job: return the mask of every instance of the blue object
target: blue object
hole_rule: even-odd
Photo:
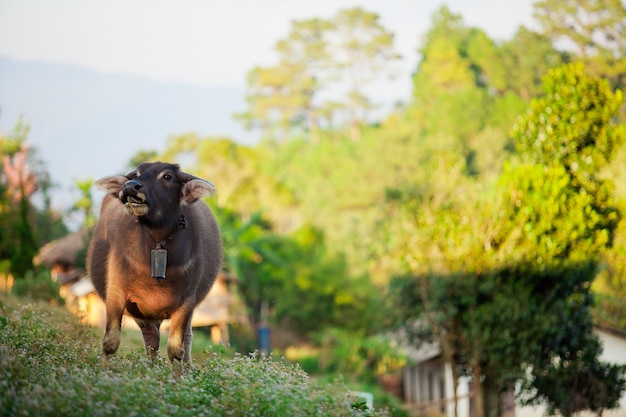
[[[271,349],[270,344],[270,328],[268,327],[263,326],[258,328],[258,346],[260,351],[265,353],[269,353]]]

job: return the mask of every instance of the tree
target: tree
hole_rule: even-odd
[[[531,156],[536,163],[547,164],[556,161],[566,169],[576,187],[604,200],[608,198],[607,191],[604,187],[605,183],[599,177],[600,171],[612,160],[619,146],[623,144],[626,136],[626,128],[616,123],[615,117],[623,101],[622,93],[618,90],[612,94],[609,84],[604,80],[587,76],[584,67],[580,64],[569,64],[550,71],[544,82],[545,96],[533,101],[525,114],[513,128],[513,135],[516,139],[521,153]]]
[[[566,57],[555,49],[548,38],[523,28],[519,29],[513,39],[500,45],[491,39],[480,29],[466,26],[461,16],[453,13],[446,7],[442,7],[432,16],[432,26],[425,36],[419,51],[421,56],[419,65],[413,77],[413,100],[407,112],[407,119],[411,120],[415,130],[425,140],[454,143],[457,149],[465,154],[468,170],[474,175],[488,174],[493,176],[499,174],[502,166],[501,161],[507,157],[512,149],[508,131],[518,114],[525,109],[531,98],[541,93],[541,78],[550,68],[560,65]]]
[[[224,240],[225,254],[225,269],[237,277],[239,291],[248,311],[250,322],[255,326],[271,324],[291,332],[301,338],[307,338],[312,333],[335,327],[354,330],[368,328],[368,335],[380,328],[374,324],[378,295],[374,287],[366,280],[349,278],[344,258],[328,253],[321,232],[310,226],[305,226],[287,235],[280,235],[273,232],[270,224],[259,211],[251,216],[243,216],[225,207],[214,207]]]
[[[513,130],[520,154],[536,167],[534,176],[527,169],[509,178],[520,185],[511,192],[520,209],[515,211],[525,219],[515,228],[504,234],[515,238],[518,263],[537,272],[526,273],[525,277],[540,276],[551,270],[557,272],[551,280],[542,279],[548,290],[563,294],[553,302],[560,307],[557,322],[544,330],[535,359],[531,362],[534,373],[528,387],[536,393],[534,399],[541,398],[547,402],[550,410],[558,410],[566,415],[586,409],[597,411],[616,406],[615,395],[620,396],[625,386],[622,371],[612,365],[600,362],[597,357],[601,350],[592,331],[590,284],[597,274],[599,260],[604,250],[611,246],[620,215],[611,196],[611,184],[598,176],[600,170],[610,162],[615,153],[615,149],[626,141],[626,131],[614,119],[622,101],[621,92],[611,93],[607,81],[587,76],[581,64],[569,64],[550,71],[544,81],[545,96],[532,102]],[[594,381],[602,375],[610,376],[605,385],[597,385]],[[575,397],[563,397],[563,391],[575,393]],[[534,187],[540,187],[544,191],[532,192]],[[504,240],[494,244],[499,247]]]
[[[543,175],[552,171],[559,173],[561,180],[551,182],[563,184],[564,188],[559,197],[562,202],[556,205],[564,212],[551,221],[533,221],[534,227],[527,231],[537,243],[529,257],[537,267],[560,270],[567,264],[587,262],[588,268],[576,268],[569,274],[558,274],[558,280],[563,281],[569,276],[575,279],[568,285],[574,290],[561,301],[564,320],[550,329],[533,364],[533,375],[528,388],[536,393],[530,402],[541,398],[547,402],[550,410],[558,410],[566,416],[581,410],[601,411],[616,406],[626,386],[623,369],[599,361],[598,356],[601,351],[596,338],[592,333],[592,318],[589,310],[592,303],[590,285],[598,271],[598,264],[605,249],[612,246],[620,215],[611,194],[611,183],[599,177],[599,173],[614,157],[616,148],[626,142],[626,130],[614,120],[623,99],[619,91],[612,93],[607,81],[587,76],[581,64],[570,64],[550,71],[544,82],[545,97],[533,101],[525,114],[515,126],[513,132],[523,156],[543,167]],[[538,201],[530,213],[545,213],[549,206],[540,211]],[[547,183],[546,179],[538,179],[530,183]],[[546,206],[546,200],[542,199],[541,205]],[[571,205],[582,204],[579,208]]]
[[[444,362],[449,365],[453,375],[453,393],[456,405],[456,389],[458,377],[463,374],[472,375],[479,381],[482,374],[475,366],[472,371],[469,364],[471,355],[480,358],[481,351],[470,343],[480,339],[462,334],[463,329],[469,329],[468,320],[474,317],[467,312],[476,305],[481,281],[480,272],[489,269],[485,251],[485,233],[496,226],[499,218],[493,202],[498,200],[481,184],[466,175],[464,158],[457,153],[455,156],[438,156],[429,170],[433,173],[420,182],[389,191],[387,196],[389,205],[387,216],[393,245],[385,249],[383,256],[400,261],[401,271],[389,284],[392,305],[398,321],[409,325],[402,325],[411,342],[417,345],[431,341],[440,347]],[[477,394],[478,406],[482,411],[482,396]]]
[[[75,202],[70,211],[75,212],[79,212],[83,216],[82,227],[87,228],[95,226],[97,219],[94,210],[94,203],[91,191],[93,184],[93,178],[88,178],[83,180],[75,180],[75,185],[78,189],[80,193],[79,199]]]
[[[38,158],[36,150],[28,145],[27,140],[30,126],[21,119],[8,135],[0,135],[0,225],[0,271],[2,275],[11,273],[17,278],[23,278],[26,273],[33,269],[33,257],[39,247],[45,243],[66,233],[67,229],[62,220],[62,215],[51,209],[50,192],[52,186],[49,175],[42,160]],[[36,194],[44,205],[40,210],[32,201]]]
[[[469,166],[476,153],[481,151],[472,144],[476,134],[485,128],[493,107],[495,95],[491,93],[503,89],[503,69],[497,58],[499,53],[494,43],[480,30],[466,27],[459,15],[454,15],[444,6],[435,13],[431,30],[426,34],[423,45],[420,49],[421,59],[413,78],[413,101],[409,110],[409,115],[422,135],[430,140],[447,141],[455,144],[455,149],[463,153]]]
[[[263,306],[271,300],[271,287],[275,286],[284,262],[266,245],[266,241],[276,238],[271,232],[269,225],[261,216],[260,211],[247,218],[243,218],[235,212],[224,207],[212,207],[219,224],[225,249],[224,258],[224,269],[236,276],[239,284],[238,288],[248,310],[250,322],[255,328],[260,324]]]
[[[11,271],[16,275],[21,277],[28,271],[33,269],[32,259],[37,249],[37,245],[30,221],[31,207],[29,198],[37,190],[37,181],[31,170],[27,161],[29,149],[26,143],[29,127],[20,123],[15,130],[13,142],[19,144],[19,149],[4,154],[2,162],[3,173],[2,180],[7,185],[5,189],[9,200],[9,207],[17,204],[17,210],[15,218],[15,228],[13,234],[9,236],[9,240],[13,240],[11,260]],[[9,212],[14,211],[9,208]]]
[[[339,12],[330,19],[316,18],[292,22],[291,31],[287,37],[278,41],[275,48],[278,56],[278,64],[266,67],[256,67],[248,73],[247,111],[234,115],[249,128],[260,128],[268,139],[282,139],[292,135],[307,135],[311,142],[316,143],[320,138],[320,128],[324,125],[329,127],[342,111],[347,111],[348,121],[352,127],[353,139],[359,139],[358,125],[365,119],[364,112],[372,107],[364,90],[383,70],[388,61],[397,57],[392,45],[393,37],[379,22],[379,17],[375,14],[357,8]]]
[[[310,332],[332,325],[357,327],[365,324],[368,312],[380,297],[366,277],[351,278],[344,257],[327,249],[324,235],[315,228],[302,220],[299,213],[294,212],[292,192],[282,183],[282,178],[272,175],[266,167],[276,153],[275,144],[254,148],[240,145],[226,138],[200,138],[196,135],[189,134],[171,138],[162,157],[167,160],[186,162],[187,171],[216,182],[217,196],[211,200],[225,241],[225,268],[238,278],[241,295],[248,308],[251,323],[258,324],[267,305],[272,323],[291,330],[300,336],[305,336]],[[289,172],[289,167],[282,165]]]
[[[626,386],[626,367],[602,362],[598,359],[602,351],[602,347],[592,331],[593,322],[587,308],[581,308],[580,303],[591,304],[588,298],[573,297],[567,300],[569,305],[563,306],[571,316],[568,322],[562,327],[554,327],[552,336],[553,344],[544,347],[543,355],[533,365],[531,370],[532,378],[525,388],[527,395],[524,401],[531,404],[546,402],[548,413],[553,414],[559,413],[564,416],[569,417],[582,410],[589,410],[601,415],[604,410],[618,408],[620,400]],[[568,340],[563,344],[563,338]],[[555,351],[560,353],[555,356]]]
[[[330,35],[330,54],[333,60],[332,72],[336,74],[337,81],[348,86],[343,100],[348,113],[351,137],[353,141],[359,141],[361,137],[360,126],[366,118],[366,112],[374,107],[365,93],[365,87],[379,76],[389,62],[400,57],[393,47],[393,34],[381,25],[378,15],[358,7],[340,11],[331,19],[332,29]]]
[[[414,93],[417,121],[421,123],[426,135],[437,132],[441,134],[448,134],[462,143],[470,133],[480,130],[485,119],[487,96],[484,91],[476,85],[474,75],[471,69],[472,62],[461,56],[455,45],[445,38],[431,42],[432,51],[425,51],[425,55],[414,78]]]
[[[266,137],[283,138],[290,134],[302,132],[308,133],[312,142],[319,141],[319,107],[318,96],[323,86],[324,73],[329,61],[326,33],[330,27],[330,23],[321,19],[316,18],[293,22],[288,37],[277,42],[275,48],[279,60],[277,65],[268,67],[256,67],[248,73],[248,89],[247,100],[249,107],[247,111],[236,115],[238,119],[243,121],[247,128],[260,128]]]
[[[308,337],[315,332],[322,332],[336,326],[350,331],[361,331],[367,335],[374,334],[381,329],[382,320],[376,320],[381,304],[378,290],[366,276],[353,276],[349,274],[345,256],[339,253],[332,253],[327,247],[324,234],[318,229],[310,225],[305,225],[286,236],[279,252],[287,267],[287,273],[275,294],[275,318],[282,326],[303,337]]]
[[[626,7],[621,0],[543,0],[534,3],[534,15],[546,35],[556,43],[564,40],[566,45],[572,46],[575,52],[594,75],[606,77],[610,79],[615,87],[623,87],[626,78],[626,41],[623,35],[626,28]]]
[[[477,416],[496,416],[499,412],[499,393],[522,380],[525,393],[533,393],[528,402],[546,401],[551,409],[566,413],[587,409],[594,411],[614,407],[625,387],[623,370],[597,360],[601,350],[592,331],[591,307],[593,302],[590,285],[596,275],[601,254],[612,242],[619,215],[610,193],[610,184],[598,177],[598,172],[612,157],[615,148],[626,139],[623,129],[612,120],[621,100],[620,94],[611,92],[606,82],[586,75],[581,65],[569,65],[551,71],[545,80],[546,96],[533,101],[516,126],[513,136],[518,146],[519,157],[511,160],[496,186],[477,192],[479,185],[457,179],[437,179],[414,194],[399,200],[398,212],[405,221],[398,225],[399,246],[390,254],[405,260],[406,274],[395,281],[405,320],[421,317],[441,347],[444,358],[458,374],[472,375],[476,390]],[[602,374],[611,379],[602,385],[594,384]],[[582,167],[577,159],[576,152],[588,159]],[[561,394],[566,391],[575,393],[576,401]],[[527,381],[529,366],[532,371]]]
[[[245,216],[250,216],[259,210],[263,210],[264,216],[268,218],[278,232],[283,233],[299,226],[298,216],[294,213],[292,193],[284,187],[280,179],[267,174],[267,164],[275,150],[273,146],[267,148],[242,145],[228,138],[202,138],[195,134],[185,134],[170,138],[161,157],[163,160],[177,161],[187,166],[188,172],[215,182],[217,193],[215,198],[218,206],[230,208]]]
[[[309,132],[312,142],[318,142],[318,123],[313,102],[317,87],[315,78],[307,75],[303,68],[284,63],[273,67],[255,67],[248,75],[248,87],[250,91],[247,96],[247,100],[250,106],[248,112],[239,114],[235,117],[245,122],[247,128],[260,128],[265,132],[263,136],[277,140],[284,139],[290,134],[301,132]]]
[[[506,90],[515,93],[524,101],[524,108],[532,99],[542,94],[542,79],[549,70],[559,66],[566,62],[567,57],[565,53],[557,51],[549,38],[522,26],[516,32],[513,38],[502,45],[500,55],[506,75]]]

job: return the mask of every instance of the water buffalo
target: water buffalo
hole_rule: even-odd
[[[212,195],[215,191],[212,183],[181,171],[178,165],[162,162],[142,163],[133,171],[124,176],[109,176],[96,181],[96,185],[107,191],[102,204],[101,213],[88,249],[87,269],[95,288],[106,304],[106,329],[102,344],[102,358],[107,359],[116,352],[120,344],[121,322],[124,313],[132,316],[141,329],[147,353],[154,359],[159,347],[160,325],[164,319],[171,319],[167,351],[170,362],[189,362],[192,336],[191,323],[194,308],[204,299],[221,269],[222,255],[222,243],[217,223],[210,209],[198,198]]]

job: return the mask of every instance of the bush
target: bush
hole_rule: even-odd
[[[321,351],[319,356],[318,367],[319,371],[330,373],[339,373],[371,383],[375,383],[378,376],[398,372],[407,362],[407,358],[394,341],[387,337],[380,335],[375,335],[367,337],[343,329],[333,328],[317,334],[313,337],[319,345]]]
[[[28,298],[32,300],[40,300],[60,305],[64,305],[64,300],[59,293],[60,285],[56,282],[52,281],[49,270],[42,270],[38,272],[29,271],[22,277],[16,279],[12,288],[12,293],[18,296]]]
[[[394,417],[403,417],[407,415],[402,406],[397,390],[387,390],[382,381],[386,376],[399,377],[401,369],[407,362],[407,357],[401,350],[390,338],[380,335],[365,337],[361,334],[337,328],[331,328],[313,335],[313,339],[319,347],[303,346],[286,348],[285,355],[288,359],[299,364],[306,372],[322,380],[333,375],[341,375],[352,390],[371,392],[374,396],[374,404],[389,409],[390,414]]]
[[[339,416],[387,415],[385,412],[361,411],[359,402],[343,385],[336,383],[326,386],[315,384],[300,368],[257,354],[245,356],[237,355],[230,359],[223,358],[217,353],[212,353],[200,366],[196,363],[189,365],[181,376],[175,377],[168,361],[160,358],[154,365],[146,358],[142,349],[134,349],[128,354],[115,356],[106,368],[99,362],[100,340],[94,329],[81,326],[76,319],[63,309],[40,303],[23,304],[20,300],[0,293],[0,416],[107,416],[111,415],[142,416],[162,415],[181,416]]]

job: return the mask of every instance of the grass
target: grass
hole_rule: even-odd
[[[40,302],[29,302],[0,292],[0,416],[118,416],[133,417],[161,415],[180,416],[376,416],[388,415],[385,410],[365,410],[363,405],[342,383],[336,382],[326,385],[316,384],[300,368],[275,359],[258,355],[223,357],[216,353],[208,353],[202,362],[195,361],[187,367],[181,376],[175,376],[168,361],[162,359],[153,364],[145,357],[143,348],[120,350],[107,367],[100,363],[100,332],[82,325],[65,309]]]
[[[235,350],[221,344],[215,345],[209,335],[201,329],[196,328],[193,332],[193,339],[191,355],[194,360],[201,362],[206,358],[208,353],[215,351],[225,354],[230,353],[231,357]],[[136,350],[145,350],[143,338],[140,331],[122,326],[121,344],[117,354],[130,354]],[[166,355],[168,336],[169,338],[169,329],[161,329],[160,340],[160,347],[159,352],[164,356]],[[100,342],[104,333],[104,329],[97,329],[96,333]],[[133,320],[125,316],[124,320]]]

